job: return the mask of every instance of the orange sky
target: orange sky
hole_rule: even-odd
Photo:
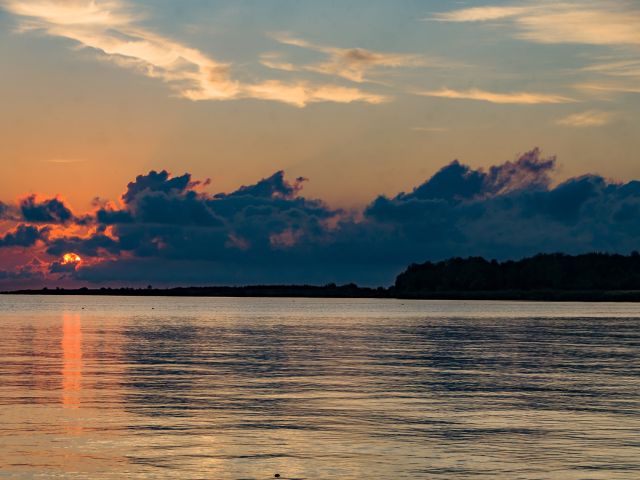
[[[305,191],[339,206],[363,205],[380,193],[392,194],[411,188],[456,157],[476,167],[506,161],[536,145],[559,157],[562,178],[590,171],[619,179],[636,178],[640,169],[632,154],[640,147],[636,89],[639,12],[623,1],[602,12],[588,2],[577,2],[569,12],[557,7],[539,10],[533,5],[519,10],[479,8],[475,2],[446,9],[439,2],[424,6],[402,1],[391,12],[388,5],[374,2],[362,12],[373,28],[366,29],[353,23],[355,12],[337,10],[307,2],[285,14],[274,5],[257,7],[262,20],[246,21],[253,13],[225,2],[183,10],[175,21],[165,5],[118,1],[88,3],[78,0],[55,6],[41,0],[5,1],[0,18],[0,86],[3,174],[0,180],[0,197],[6,202],[26,193],[61,194],[77,209],[86,210],[95,196],[117,199],[129,180],[151,169],[167,168],[177,174],[188,171],[198,178],[212,178],[216,191],[228,191],[280,169],[312,179]],[[117,45],[106,27],[140,38],[137,50]],[[218,73],[191,81],[190,74],[209,70]],[[551,35],[564,19],[567,35]],[[323,19],[317,25],[307,20],[303,13]],[[388,28],[400,29],[404,35],[388,36]],[[599,13],[598,23],[589,15]]]

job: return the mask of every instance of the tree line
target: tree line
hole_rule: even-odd
[[[462,258],[458,257],[442,261],[410,265],[404,272],[397,276],[393,290],[401,294],[427,292],[520,291],[543,290],[601,291],[612,290],[640,290],[640,254],[634,252],[629,255],[598,253],[591,253],[574,256],[560,253],[541,254],[515,261],[509,260],[501,262],[477,257]]]

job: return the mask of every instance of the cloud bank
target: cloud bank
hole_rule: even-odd
[[[366,285],[391,284],[395,275],[410,263],[459,256],[478,255],[499,259],[516,258],[540,252],[560,251],[573,254],[590,251],[627,252],[637,249],[640,232],[640,181],[618,183],[593,174],[575,177],[555,185],[556,158],[544,156],[535,148],[511,161],[477,170],[455,160],[410,191],[376,198],[360,212],[347,212],[303,196],[304,178],[289,180],[282,171],[231,192],[207,194],[208,184],[194,180],[190,174],[172,175],[166,171],[151,171],[130,181],[119,202],[102,205],[89,215],[75,216],[67,205],[31,197],[4,208],[18,212],[2,222],[15,225],[0,238],[0,251],[20,251],[28,262],[11,270],[2,266],[6,282],[27,278],[30,271],[35,282],[69,282],[99,284],[212,284],[356,282]],[[72,251],[83,258],[79,264],[61,265],[61,256]]]

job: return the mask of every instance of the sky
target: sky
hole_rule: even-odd
[[[582,252],[595,250],[626,253],[638,247],[640,190],[634,179],[640,178],[640,5],[630,1],[358,1],[251,1],[0,0],[0,166],[0,288],[66,285],[137,285],[356,282],[369,285],[388,284],[409,263],[454,256],[481,255],[503,259],[549,251]]]

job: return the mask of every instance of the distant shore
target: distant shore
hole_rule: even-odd
[[[411,264],[397,276],[394,285],[387,287],[361,287],[354,283],[341,284],[329,283],[324,285],[286,284],[230,286],[196,286],[165,288],[141,287],[61,288],[29,289],[1,292],[5,294],[32,295],[156,296],[175,297],[262,297],[351,298],[425,299],[436,300],[505,300],[605,302],[640,302],[640,253],[633,251],[630,255],[608,254],[598,252],[573,256],[560,253],[552,254],[541,254],[515,261],[505,261],[487,260],[481,257],[454,258],[434,263]]]
[[[74,289],[56,288],[30,289],[0,292],[4,295],[49,295],[53,296],[76,295],[103,296],[152,296],[175,297],[250,297],[281,298],[285,297],[298,298],[379,298],[415,300],[488,300],[563,301],[600,302],[640,302],[640,290],[515,290],[493,291],[444,291],[422,292],[400,292],[393,288],[377,288],[359,287],[353,284],[338,286],[282,285],[192,287],[157,288],[113,288],[109,287],[97,288],[78,288]]]

